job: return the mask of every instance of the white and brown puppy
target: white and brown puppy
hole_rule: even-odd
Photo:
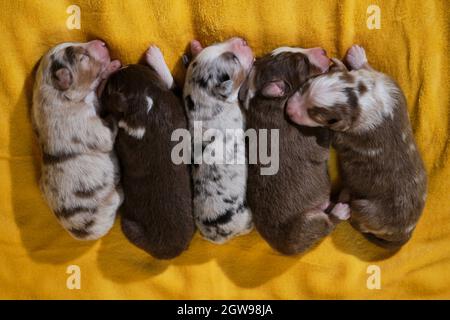
[[[401,90],[393,80],[384,74],[373,70],[368,63],[364,49],[355,45],[349,49],[346,58],[350,71],[338,60],[334,59],[336,66],[333,72],[311,79],[288,101],[287,112],[292,121],[302,125],[327,127],[335,131],[333,143],[338,152],[343,182],[345,190],[342,194],[342,200],[349,201],[351,208],[351,222],[354,227],[364,233],[368,239],[383,247],[395,249],[400,247],[409,240],[421,214],[425,203],[427,178],[421,158],[416,146],[408,117],[405,98]]]
[[[189,169],[187,164],[175,165],[170,155],[176,143],[171,140],[171,134],[178,129],[187,129],[187,121],[181,99],[172,92],[174,82],[160,50],[152,45],[147,52],[146,59],[149,66],[135,64],[126,66],[109,77],[101,98],[102,106],[109,111],[118,122],[119,130],[115,146],[121,167],[122,184],[124,192],[124,200],[121,210],[121,226],[124,233],[130,241],[153,256],[160,259],[170,259],[179,255],[188,248],[195,231],[195,226],[192,210],[192,196]]]
[[[223,243],[235,236],[250,232],[253,226],[250,212],[247,207],[245,196],[246,191],[247,169],[245,162],[245,141],[242,133],[245,125],[245,120],[239,106],[238,97],[238,92],[252,65],[254,59],[252,51],[245,41],[240,38],[233,38],[229,40],[203,48],[198,41],[192,41],[191,46],[193,61],[188,67],[183,94],[186,108],[188,115],[191,134],[194,135],[194,127],[198,124],[201,135],[211,129],[221,133],[222,138],[211,139],[211,141],[193,141],[194,162],[192,170],[194,189],[194,215],[199,229],[204,238],[215,243]],[[199,150],[204,154],[203,150],[214,146],[224,146],[226,154],[231,153],[233,157],[226,157],[237,161],[205,161],[198,157],[195,150]],[[234,138],[230,138],[230,130],[234,130]]]
[[[42,175],[40,181],[40,187],[50,207],[54,212],[65,229],[77,239],[89,240],[96,239],[106,234],[113,225],[117,209],[122,201],[121,194],[118,190],[119,172],[113,149],[114,138],[117,130],[111,128],[98,115],[98,102],[96,90],[100,82],[112,72],[120,67],[120,62],[116,60],[111,62],[108,50],[103,42],[97,40],[86,43],[63,43],[53,48],[42,58],[37,73],[33,96],[32,119],[43,152]]]
[[[259,130],[278,130],[279,134],[278,150],[271,150],[270,153],[279,152],[279,171],[273,175],[261,175],[260,170],[263,164],[249,164],[247,197],[256,228],[261,235],[273,248],[286,255],[291,255],[303,252],[328,235],[340,221],[349,218],[349,206],[338,202],[334,207],[330,206],[330,181],[327,171],[327,162],[329,155],[329,131],[322,128],[310,128],[293,124],[286,119],[285,110],[286,103],[291,95],[309,78],[327,71],[330,61],[321,47],[307,49],[282,47],[257,60],[239,95],[247,112],[247,125],[249,129]]]

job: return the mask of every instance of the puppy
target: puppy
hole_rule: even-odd
[[[101,98],[102,104],[113,116],[118,123],[119,129],[115,147],[120,161],[122,172],[122,182],[125,198],[121,211],[121,226],[124,233],[130,241],[153,256],[160,259],[171,259],[181,254],[188,246],[195,231],[195,225],[192,213],[192,199],[189,169],[187,164],[175,165],[171,158],[171,152],[175,142],[171,142],[172,131],[181,128],[187,129],[187,122],[181,100],[177,98],[171,90],[174,86],[173,79],[160,50],[153,45],[147,51],[146,60],[151,67],[140,65],[129,65],[116,72],[108,79]]]
[[[271,153],[279,151],[279,171],[274,175],[260,175],[260,165],[249,165],[247,199],[252,212],[256,228],[262,236],[273,248],[286,255],[291,255],[303,252],[331,232],[339,221],[347,219],[349,215],[348,205],[337,203],[330,213],[324,212],[329,206],[330,182],[327,171],[327,162],[329,155],[329,143],[328,130],[300,127],[288,122],[285,115],[285,105],[288,99],[308,78],[325,72],[329,65],[329,60],[322,48],[305,49],[282,47],[256,61],[246,82],[241,89],[240,98],[247,112],[247,127],[255,130],[270,129],[279,129],[279,150],[270,150]]]
[[[333,144],[339,155],[343,183],[346,190],[342,194],[342,200],[349,201],[351,208],[351,222],[354,227],[365,234],[373,242],[383,247],[395,249],[400,247],[409,240],[424,207],[427,179],[423,164],[415,143],[408,117],[405,99],[401,90],[391,78],[372,69],[367,61],[364,49],[358,46],[354,46],[349,49],[346,59],[352,70],[350,73],[339,60],[334,60],[336,64],[335,71],[310,80],[288,101],[287,112],[293,122],[304,125],[327,127],[334,131]]]
[[[117,129],[111,129],[97,114],[98,102],[96,90],[101,81],[120,66],[120,62],[116,60],[111,62],[108,50],[103,42],[97,40],[86,43],[63,43],[53,48],[42,58],[37,73],[33,96],[32,119],[43,153],[42,174],[40,181],[40,187],[50,207],[54,212],[65,229],[77,239],[90,240],[99,238],[107,233],[113,224],[117,210],[122,200],[119,184],[119,171],[113,151],[113,144]]]
[[[203,48],[198,41],[191,42],[191,50],[193,57],[192,63],[188,66],[184,89],[184,99],[189,121],[190,130],[194,138],[194,164],[192,170],[194,189],[194,214],[197,226],[204,238],[212,242],[221,244],[236,236],[250,232],[253,226],[250,212],[247,207],[245,198],[247,174],[247,168],[245,162],[245,143],[243,132],[245,120],[239,107],[238,96],[239,89],[252,65],[254,58],[251,49],[242,38],[233,38],[227,41]],[[203,150],[217,146],[224,147],[228,159],[232,158],[236,161],[204,161]],[[202,135],[214,130],[222,135],[206,138],[212,141],[197,141],[205,139],[195,139],[195,134],[198,129]],[[234,133],[230,134],[230,128]]]

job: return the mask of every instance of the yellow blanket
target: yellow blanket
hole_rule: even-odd
[[[59,298],[214,299],[240,299],[367,298],[371,299],[436,298],[450,298],[450,233],[449,62],[450,1],[393,1],[389,0],[303,1],[189,1],[185,0],[161,1],[33,1],[0,1],[0,4],[0,279],[0,298]],[[196,38],[207,44],[235,35],[244,36],[258,56],[280,45],[311,47],[323,46],[331,56],[342,57],[349,46],[357,42],[365,47],[370,61],[374,67],[393,76],[405,91],[415,135],[429,174],[429,195],[423,216],[412,239],[400,252],[390,257],[366,240],[346,223],[340,225],[335,232],[316,247],[302,256],[284,257],[271,250],[256,232],[217,247],[196,236],[187,252],[177,259],[167,262],[155,260],[126,241],[117,223],[107,236],[97,242],[80,242],[73,239],[64,231],[46,205],[38,189],[39,165],[38,148],[31,128],[29,115],[33,77],[33,68],[47,49],[60,42],[102,38],[110,45],[112,56],[126,63],[136,63],[151,42],[160,46],[178,82],[182,83],[184,71],[179,59],[190,40]],[[81,29],[68,29],[66,23],[71,14],[65,11],[75,2],[81,9]],[[80,266],[81,289],[69,289],[66,284],[72,265]],[[377,9],[367,8],[374,3],[380,8],[380,29],[369,29],[376,21]],[[333,161],[331,165],[333,179],[337,177]]]

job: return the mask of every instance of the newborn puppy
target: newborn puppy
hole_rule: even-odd
[[[287,112],[293,121],[302,125],[327,127],[335,131],[333,143],[338,152],[345,191],[341,198],[351,204],[351,224],[375,243],[383,247],[395,249],[400,247],[409,240],[423,209],[426,195],[426,175],[423,164],[415,143],[408,117],[405,99],[401,90],[391,78],[379,72],[374,71],[368,64],[364,49],[358,46],[354,46],[349,49],[346,59],[352,70],[349,72],[339,60],[334,60],[336,65],[335,71],[310,80],[288,101]]]
[[[111,62],[108,50],[103,42],[97,40],[86,43],[63,43],[53,48],[42,58],[37,73],[33,96],[32,119],[43,153],[42,174],[40,181],[40,187],[50,207],[54,212],[65,229],[77,239],[90,240],[99,238],[108,232],[113,224],[117,209],[122,201],[118,186],[119,174],[113,149],[114,140],[117,130],[111,129],[97,114],[98,102],[96,90],[100,82],[112,72],[120,67],[120,62],[116,60]]]
[[[129,65],[114,73],[108,80],[102,95],[102,104],[118,122],[119,130],[116,141],[116,149],[121,165],[123,190],[125,198],[121,210],[121,224],[123,232],[130,241],[153,256],[160,259],[171,259],[181,254],[188,246],[195,231],[195,227],[192,211],[192,200],[189,167],[183,164],[175,165],[171,158],[171,152],[175,143],[170,140],[174,130],[187,127],[187,122],[181,102],[170,89],[175,85],[161,52],[157,47],[151,46],[147,51],[146,60],[151,67],[140,65]]]
[[[262,236],[273,248],[286,255],[296,254],[304,251],[331,232],[339,221],[349,218],[349,205],[337,203],[330,213],[324,212],[329,206],[330,182],[327,171],[327,162],[329,155],[329,143],[328,130],[296,126],[288,122],[285,116],[285,106],[288,99],[308,78],[322,73],[328,70],[329,60],[322,48],[303,49],[282,47],[256,61],[250,74],[240,93],[240,99],[247,110],[247,127],[259,131],[265,129],[279,129],[279,149],[270,152],[279,152],[279,172],[273,175],[260,175],[261,164],[249,166],[247,197],[256,228]],[[248,152],[252,152],[253,147],[250,143]]]
[[[221,134],[213,137],[206,137],[212,142],[197,139],[193,143],[194,162],[192,170],[194,189],[194,214],[197,225],[204,238],[215,243],[223,243],[235,236],[248,233],[252,228],[251,214],[247,207],[245,198],[247,174],[247,167],[245,163],[245,142],[243,134],[245,120],[239,107],[238,96],[239,89],[252,65],[254,59],[251,49],[242,38],[233,38],[229,40],[203,48],[198,41],[192,41],[191,46],[193,61],[188,67],[184,89],[184,97],[191,133],[195,137],[196,131],[201,135],[214,131]],[[224,149],[228,159],[232,157],[232,161],[217,161],[210,159],[206,161],[204,150],[208,150],[215,147]]]

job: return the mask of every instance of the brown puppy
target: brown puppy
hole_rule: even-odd
[[[314,78],[307,82],[302,89],[288,101],[287,112],[295,123],[311,126],[325,126],[335,131],[333,143],[338,152],[345,191],[341,195],[341,201],[349,201],[351,208],[351,222],[354,227],[362,232],[368,239],[385,248],[397,249],[409,240],[423,209],[426,195],[426,175],[421,158],[416,146],[408,117],[405,98],[397,84],[389,77],[372,69],[367,62],[364,48],[354,45],[348,52],[346,60],[353,70],[349,72],[339,60],[335,60],[337,71]]]
[[[181,102],[170,89],[173,85],[173,80],[158,48],[151,46],[147,54],[147,61],[152,67],[137,65],[129,65],[114,73],[108,80],[102,95],[102,103],[113,115],[118,122],[119,129],[115,146],[122,170],[122,181],[125,199],[121,209],[122,217],[121,222],[122,230],[130,241],[156,258],[165,259],[175,258],[187,248],[195,231],[194,221],[192,213],[192,199],[189,169],[185,164],[175,165],[171,158],[171,152],[175,143],[170,140],[174,130],[187,127],[187,122]]]
[[[349,205],[337,204],[329,215],[325,211],[329,205],[330,183],[327,171],[327,162],[329,154],[329,145],[328,130],[301,127],[288,122],[285,116],[284,109],[287,99],[310,77],[320,74],[328,69],[329,61],[323,49],[280,48],[256,61],[254,67],[240,93],[240,98],[247,110],[247,125],[249,129],[279,129],[279,150],[270,150],[271,153],[279,151],[279,172],[273,175],[260,175],[261,165],[249,165],[247,197],[249,205],[254,215],[254,222],[257,229],[267,242],[276,250],[289,255],[303,252],[332,231],[339,220],[349,218]]]

